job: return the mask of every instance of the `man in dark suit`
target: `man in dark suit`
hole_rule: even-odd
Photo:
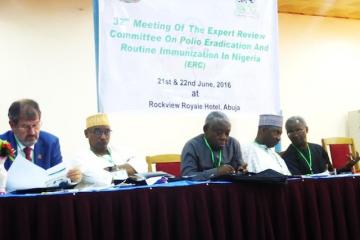
[[[7,140],[15,150],[15,155],[20,154],[25,158],[44,169],[50,168],[62,162],[62,157],[60,149],[59,139],[55,136],[47,132],[40,130],[41,126],[41,112],[38,103],[30,99],[23,99],[14,102],[11,105],[8,112],[9,122],[11,129],[0,136],[0,139]],[[68,172],[68,177],[73,181],[81,181],[81,172],[77,169],[73,169]],[[12,163],[11,159],[7,159],[5,163],[5,168],[9,169]]]
[[[182,151],[181,158],[181,170],[182,176],[190,177],[195,180],[207,180],[216,177],[234,173],[238,171],[241,172],[246,172],[246,165],[242,159],[240,145],[236,139],[230,136],[231,124],[229,118],[224,113],[217,111],[213,111],[206,117],[205,124],[203,128],[204,133],[197,136],[189,140],[185,145]]]
[[[285,125],[288,136],[291,141],[291,143],[288,147],[285,152],[282,153],[282,156],[286,163],[292,175],[299,175],[316,174],[324,172],[328,170],[333,171],[334,170],[331,163],[328,155],[321,145],[313,143],[309,143],[307,140],[308,127],[303,117],[297,116],[292,116],[287,120]],[[348,162],[342,167],[336,170],[338,173],[345,172],[351,172],[352,167],[360,160],[359,154],[357,152],[348,156]]]

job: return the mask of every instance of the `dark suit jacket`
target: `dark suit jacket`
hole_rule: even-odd
[[[290,144],[286,151],[281,154],[282,157],[285,161],[292,175],[301,175],[312,174],[309,167],[305,161],[293,146]],[[308,143],[311,152],[312,158],[312,166],[313,174],[321,173],[327,170],[327,165],[331,170],[332,168],[328,155],[325,151],[322,146],[318,145],[319,144]]]
[[[55,136],[49,133],[44,131],[40,131],[39,138],[34,146],[34,157],[33,162],[44,169],[47,169],[56,165],[62,161],[62,157],[60,149],[59,139]],[[15,155],[17,155],[17,145],[13,131],[8,131],[0,136],[0,139],[8,141],[15,150]],[[11,159],[7,159],[5,163],[5,169],[9,169],[12,163]]]

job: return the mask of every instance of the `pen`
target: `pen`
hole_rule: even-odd
[[[136,157],[134,156],[132,156],[125,161],[128,162],[132,159]]]

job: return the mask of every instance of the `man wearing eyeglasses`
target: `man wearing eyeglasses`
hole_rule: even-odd
[[[292,175],[300,175],[315,174],[324,172],[328,170],[333,172],[333,168],[328,155],[325,151],[322,146],[307,141],[308,126],[303,118],[299,116],[294,116],[289,118],[286,122],[285,126],[288,136],[292,143],[288,147],[285,152],[282,153],[282,156],[286,163]],[[357,154],[349,156],[349,160],[347,164],[341,168],[336,170],[338,172],[350,172],[352,167],[359,161],[359,155]]]
[[[134,154],[130,152],[128,147],[123,147],[120,151],[109,144],[112,131],[110,127],[110,123],[107,114],[100,113],[88,117],[86,120],[86,129],[84,130],[84,134],[89,143],[89,148],[79,153],[72,161],[72,165],[80,168],[83,174],[83,178],[79,188],[107,186],[112,184],[113,180],[121,179],[126,179],[128,175],[132,175],[141,170],[144,170],[141,161],[145,167],[144,159],[137,158]]]
[[[41,112],[38,104],[36,101],[29,99],[22,99],[12,103],[8,112],[9,122],[11,130],[1,135],[0,134],[0,139],[7,140],[15,150],[15,154],[21,154],[23,157],[44,169],[50,168],[62,162],[62,157],[60,149],[59,139],[55,136],[47,132],[40,130],[41,126]],[[68,177],[75,182],[81,180],[81,172],[77,169],[73,169],[68,172]],[[9,169],[12,163],[8,158],[5,163],[5,168]]]

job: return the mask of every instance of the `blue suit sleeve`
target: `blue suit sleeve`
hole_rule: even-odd
[[[60,147],[59,139],[57,137],[56,139],[52,145],[51,150],[52,148],[51,157],[51,167],[56,165],[62,162],[62,157]]]

